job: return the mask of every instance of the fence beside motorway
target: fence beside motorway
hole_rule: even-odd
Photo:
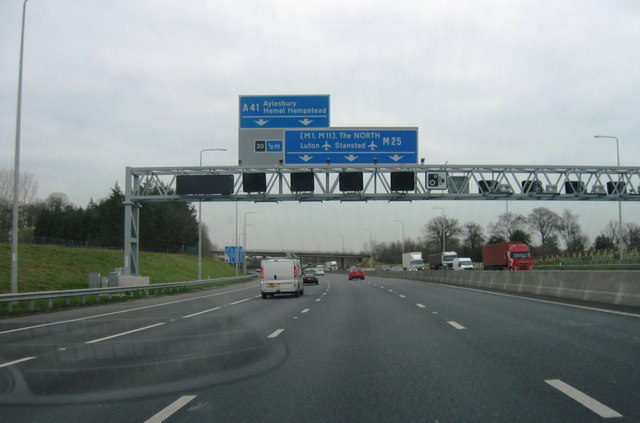
[[[640,271],[632,270],[589,271],[581,270],[547,270],[525,271],[427,271],[413,272],[377,272],[375,276],[418,280],[479,288],[500,290],[545,296],[611,304],[640,307]]]

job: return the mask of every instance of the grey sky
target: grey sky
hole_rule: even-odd
[[[34,174],[40,185],[39,198],[62,191],[79,207],[107,195],[116,181],[123,185],[126,166],[196,166],[203,148],[227,148],[227,153],[204,153],[203,164],[232,165],[237,164],[238,124],[238,96],[257,94],[331,94],[331,126],[418,126],[421,156],[429,163],[472,164],[615,165],[615,141],[592,139],[597,133],[619,137],[622,165],[638,166],[640,118],[640,3],[632,0],[500,1],[274,1],[28,0],[24,71],[21,169]],[[370,234],[361,228],[371,228],[373,240],[400,239],[400,225],[393,219],[404,219],[406,236],[416,237],[424,224],[444,207],[448,216],[485,225],[506,208],[504,203],[450,201],[403,204],[240,204],[240,218],[247,209],[261,214],[249,216],[249,240],[261,247],[340,249],[344,234],[347,249],[360,249]],[[0,167],[12,168],[22,0],[0,0],[0,130]],[[546,206],[559,212],[566,206],[581,215],[581,224],[592,239],[618,212],[614,203],[578,204],[571,202],[510,202],[509,210],[526,214],[534,207]],[[233,241],[234,205],[205,204],[203,216],[219,246]],[[624,220],[640,221],[637,203],[623,204]]]

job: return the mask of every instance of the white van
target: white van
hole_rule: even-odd
[[[470,258],[466,258],[462,257],[463,258],[455,258],[453,261],[453,270],[473,270],[474,268],[472,261]]]
[[[263,299],[276,294],[292,294],[297,297],[304,294],[304,288],[300,260],[292,258],[274,258],[270,259],[265,259],[261,261],[260,276],[260,281],[262,296]]]

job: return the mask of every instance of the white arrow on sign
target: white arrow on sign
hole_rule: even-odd
[[[310,156],[306,154],[303,156],[299,156],[299,158],[305,162],[307,162],[314,157],[312,156]]]
[[[344,157],[351,162],[352,162],[358,158],[358,156],[354,156],[352,153],[351,155],[347,156]]]
[[[260,126],[261,126],[265,125],[268,121],[263,119],[259,119],[261,120],[253,121]]]
[[[389,158],[396,162],[403,158],[403,156],[400,156],[396,154],[392,156],[388,156],[391,157]]]
[[[377,147],[377,145],[372,141],[370,145],[368,146],[372,151],[376,149]]]
[[[313,120],[310,120],[306,118],[303,120],[299,120],[299,122],[303,124],[305,126],[306,126],[313,122]]]
[[[325,141],[325,144],[321,147],[326,151],[328,151],[331,147],[331,145],[327,142],[329,141]]]

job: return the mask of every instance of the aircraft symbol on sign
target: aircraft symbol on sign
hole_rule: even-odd
[[[377,147],[377,145],[372,141],[370,145],[368,146],[373,152]]]
[[[326,151],[328,151],[331,147],[331,145],[327,142],[329,141],[325,141],[325,144],[321,147]]]

